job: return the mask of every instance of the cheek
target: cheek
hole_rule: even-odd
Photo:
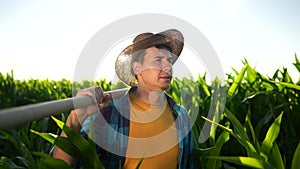
[[[152,68],[153,69],[149,69],[149,73],[153,76],[157,76],[160,72],[161,70],[160,69]]]
[[[156,69],[161,69],[162,68],[162,64],[159,62],[150,62],[152,63],[147,63],[143,65],[145,69],[146,68],[150,68],[149,69],[151,68]]]
[[[150,69],[145,70],[140,74],[143,74],[141,75],[145,77],[143,78],[149,79],[153,79],[157,78],[160,72],[160,71],[161,70],[152,68]]]
[[[148,64],[150,65],[145,65],[143,68],[143,70],[148,71],[154,72],[158,72],[162,70],[162,67],[160,65],[154,64]]]

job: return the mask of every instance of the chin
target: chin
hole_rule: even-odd
[[[165,85],[167,86],[162,86],[161,88],[162,90],[166,90],[171,86],[169,85]]]

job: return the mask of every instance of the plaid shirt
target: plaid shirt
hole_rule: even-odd
[[[128,142],[130,120],[129,122],[129,118],[130,110],[129,106],[130,104],[129,99],[128,92],[123,96],[110,102],[101,110],[101,114],[96,114],[94,118],[94,125],[97,147],[97,152],[100,156],[101,160],[107,169],[115,169],[120,167],[124,165],[125,161]],[[193,169],[193,143],[189,117],[185,109],[179,105],[170,97],[166,94],[168,105],[169,105],[175,120],[176,125],[179,144],[178,165],[178,169]],[[83,130],[88,131],[87,127],[83,127]],[[89,126],[88,122],[83,126]]]

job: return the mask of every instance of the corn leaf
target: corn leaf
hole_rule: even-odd
[[[246,78],[249,83],[251,84],[255,82],[256,78],[256,74],[257,74],[256,70],[252,68],[247,64],[247,74]]]
[[[144,157],[142,157],[138,163],[136,167],[136,169],[139,169],[144,159]]]
[[[226,131],[230,133],[233,133],[232,129],[228,128],[224,126],[209,119],[203,116],[200,116],[207,121],[216,125]]]
[[[83,157],[87,157],[83,160],[88,164],[85,168],[89,168],[90,167],[89,165],[94,168],[104,168],[103,164],[100,162],[98,156],[97,156],[95,147],[92,143],[91,145],[90,142],[79,135],[80,134],[76,132],[67,126],[65,124],[63,127],[63,130],[66,134],[71,143],[75,145],[82,154]]]
[[[235,94],[237,90],[238,85],[240,84],[242,80],[247,69],[247,66],[245,66],[238,75],[237,78],[236,78],[231,86],[228,91],[228,95],[231,96]]]
[[[217,148],[218,147],[210,147],[208,148],[203,149],[199,148],[194,148],[193,150],[193,154],[198,157],[202,157],[208,154]]]
[[[39,161],[38,160],[38,164],[39,168],[47,169],[51,169],[55,168],[60,169],[71,169],[71,167],[64,161],[60,159],[57,159],[52,157],[47,154],[40,152],[33,152],[33,154],[34,154],[41,157]]]
[[[275,143],[277,142],[275,142],[273,147],[271,151],[271,153],[269,159],[270,164],[271,164],[277,169],[285,169],[285,168],[281,155],[280,151],[277,144]]]
[[[12,159],[2,156],[0,158],[0,167],[4,169],[20,168],[22,168],[22,167],[15,163]]]
[[[295,151],[292,162],[291,167],[291,169],[299,169],[300,154],[300,143],[299,143]]]
[[[273,144],[277,137],[280,131],[280,126],[283,113],[281,113],[275,120],[271,126],[270,127],[262,144],[261,149],[261,155],[267,160],[271,150],[273,146]]]
[[[210,93],[207,86],[205,82],[205,79],[200,77],[200,74],[197,81],[197,82],[199,85],[199,87],[200,85],[203,92],[203,94],[204,92],[206,96],[210,96]]]
[[[68,154],[73,157],[77,159],[82,159],[84,158],[82,154],[78,148],[77,148],[67,139],[69,138],[58,136],[56,139],[54,144]]]
[[[239,135],[240,135],[241,138],[247,140],[245,141],[250,141],[246,131],[245,130],[243,126],[239,121],[234,115],[231,111],[226,108],[224,110],[224,114],[232,123],[234,127],[234,132],[235,132]]]
[[[249,108],[248,111],[249,112],[247,112],[245,121],[247,126],[248,126],[249,129],[252,137],[253,142],[255,146],[256,150],[260,151],[260,146],[259,141],[256,137],[255,132],[253,128],[252,124],[250,120],[250,115],[251,113]]]
[[[35,131],[31,129],[30,131],[33,133],[38,135],[51,143],[54,144],[55,140],[57,137],[57,135],[50,133],[43,133],[36,131]]]
[[[53,117],[52,117],[54,120],[59,126],[60,127],[62,126],[63,131],[66,133],[68,141],[72,144],[77,148],[81,155],[80,155],[83,161],[83,167],[86,168],[104,168],[103,164],[100,161],[97,154],[95,149],[95,145],[90,143],[89,141],[85,139],[78,133],[70,128],[62,122],[59,120]],[[75,150],[73,149],[73,151],[77,151]]]
[[[41,167],[39,168],[48,169],[58,168],[61,169],[71,169],[71,167],[62,160],[54,159],[56,158],[44,158],[42,159],[41,159],[38,165]]]
[[[229,140],[230,136],[228,132],[225,131],[224,130],[218,138],[216,144],[215,143],[216,148],[211,151],[209,156],[218,156],[220,153],[221,149],[225,143]],[[207,163],[207,168],[216,168],[217,160],[218,159],[209,159]]]
[[[282,85],[286,87],[298,90],[300,90],[300,86],[296,84],[289,83],[285,82],[278,82],[270,80],[269,79],[270,82]]]
[[[296,52],[295,54],[295,60],[296,62],[292,64],[297,68],[297,69],[300,73],[300,62],[297,57]]]
[[[200,116],[207,121],[209,121],[211,123],[215,124],[222,129],[228,132],[235,138],[239,141],[239,143],[243,145],[246,149],[248,153],[249,156],[254,157],[258,157],[257,152],[253,145],[248,141],[240,137],[241,136],[233,132],[233,130],[224,126],[209,119],[203,116]]]
[[[247,167],[261,169],[274,169],[274,167],[273,167],[268,163],[267,162],[257,158],[249,157],[228,157],[221,156],[217,157],[206,157],[208,158],[212,158],[221,160],[236,164]]]
[[[201,130],[197,127],[199,126],[194,125],[192,128],[192,136],[193,140],[194,148],[199,148],[199,144],[200,144],[198,140],[198,139],[200,136],[200,132]]]
[[[53,116],[50,117],[56,122],[56,123],[60,129],[63,129],[64,123]]]

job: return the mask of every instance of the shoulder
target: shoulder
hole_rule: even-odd
[[[120,115],[120,114],[124,116],[125,115],[128,113],[129,109],[129,89],[124,95],[120,96],[119,96],[108,101],[108,103],[98,112],[96,117],[100,117],[105,119],[107,122],[116,121]]]
[[[187,112],[185,108],[181,105],[177,103],[176,102],[174,99],[167,94],[166,93],[167,100],[169,105],[171,109],[171,110],[176,111],[178,115],[187,115]]]

